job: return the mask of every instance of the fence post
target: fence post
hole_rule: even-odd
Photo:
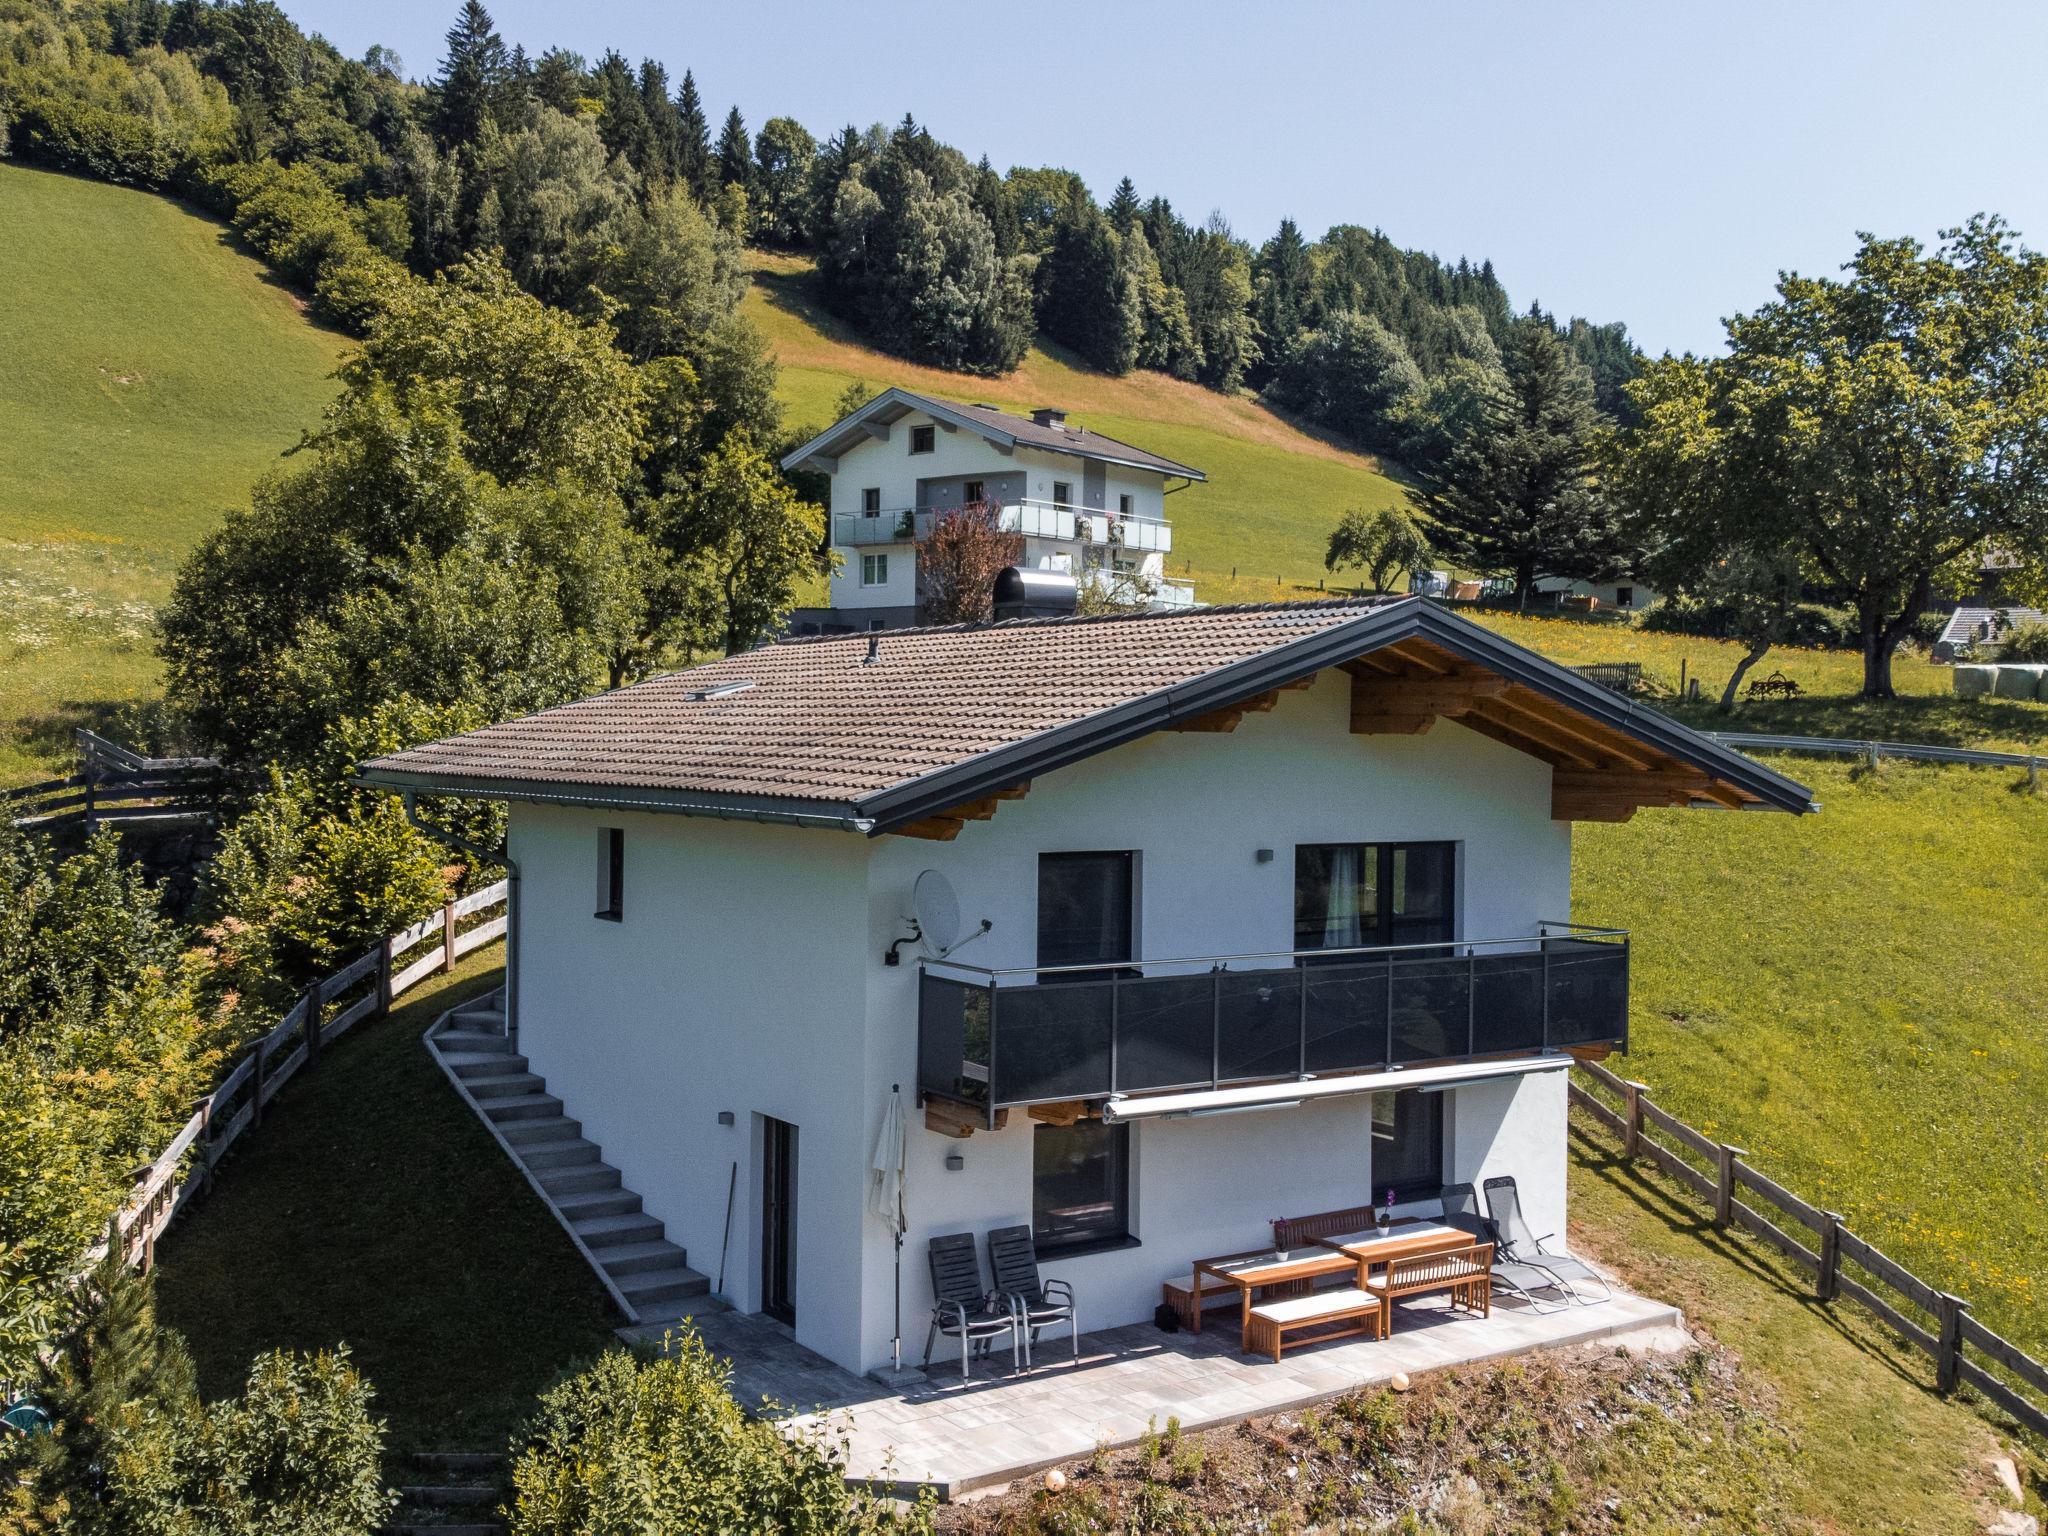
[[[1722,1143],[1717,1145],[1716,1159],[1717,1171],[1713,1219],[1715,1226],[1725,1228],[1730,1224],[1735,1200],[1735,1161],[1744,1154],[1744,1149]]]
[[[1643,1102],[1649,1093],[1648,1085],[1635,1081],[1625,1081],[1623,1085],[1625,1101],[1625,1121],[1622,1150],[1623,1159],[1631,1161],[1638,1155],[1643,1123]]]
[[[444,946],[442,969],[443,974],[453,973],[456,962],[456,911],[454,898],[450,897],[444,903],[442,914]]]
[[[1817,1299],[1826,1303],[1834,1302],[1839,1294],[1841,1251],[1840,1239],[1843,1219],[1839,1212],[1823,1211],[1823,1224],[1820,1230],[1819,1268],[1816,1290]]]
[[[308,987],[304,996],[304,1036],[306,1044],[306,1063],[308,1067],[312,1066],[320,1050],[321,1012],[321,984],[317,981]]]
[[[1945,1395],[1953,1392],[1959,1384],[1962,1353],[1961,1321],[1970,1304],[1961,1298],[1946,1292],[1937,1294],[1938,1333],[1936,1362],[1938,1391]]]
[[[261,1127],[264,1108],[265,1069],[267,1062],[267,1035],[257,1041],[254,1053],[251,1081],[251,1128]]]
[[[109,1217],[107,1239],[109,1257],[121,1264],[125,1264],[127,1259],[124,1236],[120,1224],[120,1210],[118,1206],[114,1213]]]
[[[377,1011],[379,1018],[388,1015],[393,1003],[392,983],[394,962],[394,938],[388,934],[379,943],[376,979]]]
[[[210,1191],[212,1185],[213,1155],[212,1110],[214,1096],[210,1093],[197,1101],[196,1107],[202,1123],[197,1144],[200,1162],[199,1174],[202,1191]]]

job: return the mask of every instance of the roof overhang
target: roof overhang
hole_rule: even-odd
[[[1026,441],[973,413],[959,409],[951,403],[891,386],[821,433],[785,455],[778,463],[786,471],[809,467],[835,473],[838,459],[845,453],[877,436],[877,429],[886,429],[910,413],[924,413],[945,426],[973,433],[1007,453],[1019,448],[1084,458],[1172,478],[1201,482],[1207,478],[1201,471],[1174,462],[1154,463],[1118,455],[1097,445],[1088,449],[1063,447],[1034,440]]]
[[[1307,1102],[1404,1090],[1441,1091],[1476,1083],[1521,1079],[1533,1074],[1569,1069],[1574,1059],[1567,1054],[1557,1053],[1484,1062],[1430,1066],[1171,1093],[1110,1098],[1103,1103],[1102,1118],[1108,1124],[1291,1108]]]
[[[1802,814],[1816,809],[1808,788],[1646,706],[1642,706],[1423,598],[1411,598],[1371,610],[1355,619],[1244,659],[1194,679],[862,798],[855,805],[877,834],[922,822],[1062,767],[1161,730],[1176,728],[1268,691],[1300,684],[1320,671],[1358,661],[1413,640],[1465,661],[1655,753],[1734,788],[1743,803]]]
[[[864,834],[873,833],[873,823],[847,804],[760,796],[723,795],[644,788],[567,784],[546,784],[442,773],[417,773],[367,766],[350,781],[358,786],[425,795],[571,805],[588,808],[670,814],[840,830]]]

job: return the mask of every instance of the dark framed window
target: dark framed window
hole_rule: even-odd
[[[1372,1135],[1371,1168],[1373,1198],[1376,1204],[1391,1188],[1397,1201],[1437,1196],[1443,1184],[1444,1094],[1411,1089],[1372,1095]]]
[[[1634,588],[1630,586],[1617,586],[1616,591],[1616,606],[1623,608],[1630,608],[1634,606]]]
[[[935,451],[935,426],[931,425],[912,426],[910,431],[909,450],[910,454],[925,454]]]
[[[1134,953],[1133,853],[1127,851],[1040,854],[1038,871],[1037,964],[1043,967],[1103,965],[1116,966],[1130,962]]]
[[[1052,499],[1055,507],[1064,508],[1070,506],[1072,499],[1071,486],[1069,482],[1056,482],[1052,486]]]
[[[623,914],[623,869],[624,833],[622,828],[599,828],[598,853],[599,853],[597,887],[598,909],[593,916],[611,921],[621,921]]]
[[[881,491],[879,487],[862,489],[862,513],[870,515],[878,514],[881,509]]]
[[[1032,1210],[1034,1241],[1041,1254],[1129,1243],[1129,1126],[1084,1119],[1067,1126],[1043,1124],[1034,1127]]]
[[[962,496],[962,506],[973,506],[986,501],[985,482],[978,479],[964,481]]]
[[[1133,512],[1133,497],[1127,493],[1120,493],[1118,499],[1118,511],[1120,516],[1130,516]]]
[[[1297,846],[1295,857],[1295,945],[1298,950],[1341,949],[1391,945],[1450,943],[1455,937],[1455,844],[1448,841],[1388,844],[1317,844]]]

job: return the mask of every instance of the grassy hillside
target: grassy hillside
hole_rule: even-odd
[[[1329,532],[1347,509],[1383,507],[1406,495],[1376,460],[1297,427],[1247,396],[1232,398],[1152,372],[1109,378],[1040,343],[1015,372],[998,380],[920,367],[872,350],[816,302],[807,259],[756,254],[747,312],[767,337],[781,366],[780,391],[793,424],[829,425],[837,397],[856,379],[878,389],[891,385],[1020,411],[1047,404],[1067,407],[1078,423],[1203,469],[1209,480],[1171,495],[1166,505],[1175,533],[1168,574],[1193,577],[1204,602],[1291,596],[1293,587],[1316,588]]]
[[[156,691],[149,618],[181,556],[321,414],[344,340],[306,321],[296,300],[230,243],[225,228],[164,197],[0,163],[0,440],[0,784],[36,777],[63,754],[69,728]]]

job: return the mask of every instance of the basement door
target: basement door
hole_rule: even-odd
[[[795,1322],[794,1263],[797,1147],[797,1127],[785,1121],[763,1116],[763,1175],[761,1311],[792,1327]]]

